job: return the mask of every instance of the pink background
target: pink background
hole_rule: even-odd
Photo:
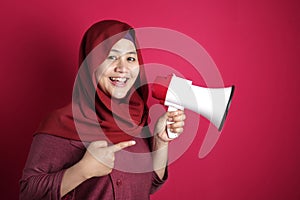
[[[30,146],[33,133],[41,119],[49,112],[70,102],[73,81],[76,74],[79,43],[84,32],[91,24],[102,19],[119,19],[136,27],[157,26],[173,29],[186,34],[199,42],[212,57],[219,69],[226,85],[235,84],[237,88],[229,115],[220,139],[211,153],[204,159],[198,159],[199,149],[208,126],[207,121],[201,119],[198,135],[188,150],[175,162],[169,167],[170,175],[169,180],[159,192],[152,196],[153,200],[159,199],[246,200],[260,199],[281,200],[286,199],[293,200],[300,199],[300,134],[299,129],[300,117],[299,96],[300,86],[299,82],[300,24],[299,3],[295,0],[257,0],[240,2],[236,0],[217,1],[187,0],[181,2],[156,0],[145,3],[135,0],[118,3],[113,1],[53,1],[4,1],[0,3],[1,40],[0,44],[1,66],[0,78],[1,82],[1,167],[1,179],[0,188],[1,199],[17,199],[19,187],[18,183]]]

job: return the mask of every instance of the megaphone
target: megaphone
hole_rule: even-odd
[[[178,77],[173,74],[172,76],[163,77],[161,76],[157,76],[152,86],[152,96],[157,99],[163,104],[168,107],[168,111],[183,110],[186,108],[195,112],[201,115],[207,119],[220,131],[222,130],[231,102],[234,91],[234,86],[223,88],[206,88],[198,86],[192,85],[192,81]],[[168,128],[167,132],[169,138],[174,138],[178,137],[178,134],[171,132]]]

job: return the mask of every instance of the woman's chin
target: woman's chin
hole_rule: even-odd
[[[115,93],[114,91],[111,95],[112,98],[118,99],[122,99],[126,97],[127,93],[128,92],[120,91],[118,92],[117,90]]]

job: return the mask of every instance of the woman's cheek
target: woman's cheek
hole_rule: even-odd
[[[133,68],[135,69],[132,70],[132,78],[133,76],[135,80],[137,78],[139,74],[140,68],[141,67],[137,66]]]

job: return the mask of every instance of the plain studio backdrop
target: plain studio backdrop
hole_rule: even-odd
[[[151,197],[152,200],[165,199],[242,200],[296,200],[300,199],[300,134],[299,129],[300,117],[299,98],[300,12],[299,2],[294,0],[264,0],[242,1],[235,0],[215,1],[194,0],[176,1],[165,1],[161,0],[145,1],[136,0],[128,1],[1,1],[0,16],[1,25],[0,38],[1,71],[0,75],[1,85],[1,168],[0,198],[5,200],[18,199],[19,182],[32,139],[32,135],[39,123],[49,112],[66,104],[71,100],[73,82],[77,71],[78,51],[81,38],[86,29],[95,22],[104,19],[117,19],[128,23],[135,27],[164,27],[184,33],[201,44],[216,63],[226,85],[237,85],[231,108],[220,139],[208,156],[199,160],[198,153],[209,124],[207,120],[201,117],[197,135],[189,147],[180,158],[169,166],[169,178],[164,187]],[[182,64],[182,74],[193,74],[183,61],[179,62],[166,52],[162,52],[154,57],[145,55],[145,61],[160,63],[171,66]]]

